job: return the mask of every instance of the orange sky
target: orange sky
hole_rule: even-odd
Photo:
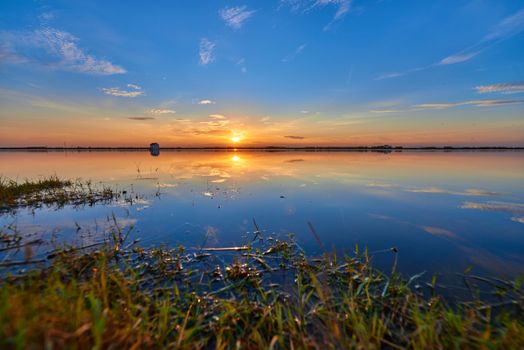
[[[524,122],[513,117],[495,119],[496,108],[485,108],[475,121],[465,117],[457,121],[451,111],[426,111],[396,116],[367,113],[353,113],[341,116],[331,116],[324,114],[300,114],[288,116],[268,116],[260,112],[254,114],[230,113],[190,113],[186,116],[177,114],[162,116],[150,119],[147,113],[136,117],[125,117],[134,114],[116,109],[87,111],[75,106],[49,104],[36,110],[25,111],[15,107],[11,112],[5,109],[0,112],[0,146],[109,146],[144,146],[157,141],[163,146],[289,146],[335,146],[378,145],[382,144],[403,145],[503,145],[513,146],[524,144]]]

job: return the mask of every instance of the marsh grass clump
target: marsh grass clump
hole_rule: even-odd
[[[56,206],[58,209],[68,204],[77,206],[84,205],[93,205],[97,203],[110,201],[120,196],[122,194],[104,185],[94,185],[91,181],[71,180],[63,180],[55,176],[48,177],[36,180],[26,180],[22,182],[0,177],[0,213],[7,213],[16,211],[16,209],[25,207],[30,208],[39,208],[43,206]]]
[[[0,177],[0,202],[6,205],[14,205],[17,199],[30,196],[43,191],[50,191],[66,187],[71,185],[73,181],[67,180],[62,180],[55,176],[50,176],[50,177],[37,180],[26,180],[23,182],[19,182],[6,178]]]
[[[424,291],[414,287],[420,276],[405,279],[396,273],[384,274],[372,267],[365,251],[342,257],[327,253],[319,257],[309,259],[293,241],[265,240],[241,250],[223,249],[210,253],[178,247],[146,249],[136,246],[123,248],[121,236],[113,242],[119,245],[118,250],[111,244],[87,253],[76,250],[65,250],[58,253],[46,268],[28,273],[5,277],[0,286],[0,348],[92,348],[267,349],[444,349],[483,348],[524,349],[524,297],[521,283],[467,276],[473,289],[478,281],[497,288],[490,302],[477,297],[469,301],[450,304],[438,293],[436,282],[428,283]]]

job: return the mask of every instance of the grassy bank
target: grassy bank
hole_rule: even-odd
[[[35,180],[26,180],[21,182],[6,178],[0,177],[0,213],[11,212],[23,207],[34,208],[45,206],[51,206],[62,207],[65,205],[92,205],[96,203],[110,201],[122,195],[106,186],[96,185],[89,181],[71,180],[64,180],[54,176],[48,177]]]
[[[0,348],[112,348],[247,349],[344,349],[348,348],[367,349],[477,349],[524,349],[523,293],[520,284],[495,280],[484,280],[493,287],[498,299],[489,303],[477,298],[472,302],[449,306],[437,292],[435,283],[419,286],[417,276],[405,280],[395,273],[387,275],[373,269],[364,253],[356,251],[352,256],[338,257],[326,254],[318,258],[307,258],[293,240],[280,241],[272,238],[257,241],[251,245],[222,250],[194,250],[158,248],[148,250],[127,246],[114,234],[112,243],[103,249],[85,254],[69,250],[55,255],[52,263],[35,271],[5,278],[0,287]]]

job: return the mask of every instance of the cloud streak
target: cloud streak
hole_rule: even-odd
[[[382,74],[376,77],[375,80],[381,80],[395,78],[403,76],[413,72],[422,71],[438,66],[452,65],[466,62],[471,60],[478,56],[483,52],[499,42],[510,38],[518,34],[524,30],[524,8],[503,19],[487,34],[477,43],[454,54],[442,58],[439,62],[401,72],[395,72]]]
[[[118,97],[123,97],[134,98],[143,95],[144,93],[139,86],[131,84],[127,84],[129,85],[127,86],[132,88],[128,90],[121,89],[117,87],[107,88],[102,88],[101,91],[105,94]]]
[[[451,55],[442,59],[439,63],[441,65],[448,65],[460,63],[468,61],[475,57],[481,53],[481,51],[476,51],[474,52],[465,53],[459,54]]]
[[[524,100],[510,100],[488,99],[482,100],[476,100],[466,101],[454,103],[439,103],[419,104],[413,106],[413,110],[434,110],[447,109],[462,106],[467,106],[469,105],[477,107],[491,107],[505,105],[522,103]]]
[[[462,106],[485,107],[491,107],[511,105],[523,103],[524,100],[520,99],[483,99],[481,100],[473,100],[457,102],[435,103],[429,103],[417,104],[401,109],[394,109],[390,108],[384,109],[376,109],[369,111],[372,113],[404,113],[417,111],[430,110],[444,110],[458,107]]]
[[[247,10],[247,6],[239,6],[237,7],[225,7],[219,11],[219,15],[224,22],[229,26],[235,29],[240,29],[246,20],[250,18],[256,11],[251,11]]]
[[[301,44],[303,45],[298,46],[293,53],[283,58],[281,61],[285,63],[292,61],[305,49],[307,45],[305,44]]]
[[[199,48],[199,52],[200,64],[205,65],[207,65],[211,63],[215,60],[214,53],[215,48],[216,44],[212,42],[205,38],[202,38],[200,42]]]
[[[70,33],[50,27],[46,27],[32,31],[4,31],[0,32],[0,57],[2,61],[14,64],[26,63],[40,65],[53,69],[89,74],[102,75],[124,74],[126,71],[123,67],[114,64],[107,60],[98,58],[91,54],[85,52],[79,45],[80,40]]]
[[[169,109],[151,109],[147,112],[154,115],[176,114],[175,113],[177,112],[175,110]]]
[[[323,30],[325,31],[329,30],[334,23],[338,21],[343,19],[346,15],[351,10],[352,0],[280,0],[280,5],[289,7],[293,12],[300,12],[306,13],[311,11],[315,9],[329,6],[336,7],[336,11],[332,19],[328,24],[324,26]]]
[[[499,41],[507,39],[519,33],[524,30],[524,8],[514,14],[503,19],[492,29],[492,31],[485,36],[476,44],[468,48],[457,54],[446,57],[439,62],[440,65],[456,64],[468,61],[479,55],[480,53]]]
[[[489,34],[485,36],[484,40],[486,41],[498,39],[502,39],[508,37],[513,36],[521,32],[524,28],[524,8],[511,15],[512,16],[507,17],[497,24],[497,25]]]
[[[501,83],[489,85],[477,86],[474,88],[477,92],[482,94],[485,93],[497,93],[495,92],[504,93],[520,93],[524,92],[524,82],[510,82],[506,83]]]
[[[128,119],[133,120],[140,121],[153,120],[156,118],[152,117],[128,117]]]

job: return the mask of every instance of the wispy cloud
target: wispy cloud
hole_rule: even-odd
[[[477,86],[474,89],[479,93],[492,93],[496,92],[505,93],[520,93],[524,92],[524,82],[510,82],[506,83],[501,83],[489,85]]]
[[[408,112],[411,110],[395,109],[387,108],[389,109],[374,109],[369,111],[372,113],[378,114],[382,114],[397,113]]]
[[[438,103],[422,104],[414,105],[413,108],[415,110],[424,110],[447,109],[456,107],[461,106],[465,106],[469,105],[477,107],[491,107],[504,105],[515,104],[524,102],[524,100],[510,100],[488,99],[482,100],[475,100],[467,101],[452,103]]]
[[[216,44],[203,37],[200,42],[199,48],[199,52],[200,62],[203,65],[208,65],[208,64],[213,62],[215,58],[214,55],[215,45]]]
[[[247,6],[239,6],[237,7],[225,7],[219,11],[219,15],[224,22],[229,26],[235,29],[240,29],[245,21],[251,17],[255,12],[254,10],[252,11],[247,10]]]
[[[217,114],[209,115],[210,120],[201,121],[196,124],[192,124],[190,127],[185,130],[186,133],[190,133],[196,135],[204,135],[225,136],[229,136],[233,131],[229,128],[230,122],[225,116]]]
[[[140,96],[144,94],[144,93],[139,86],[132,84],[128,84],[128,87],[130,87],[130,90],[126,90],[118,88],[119,87],[106,88],[102,88],[101,91],[108,95],[120,97],[128,97],[132,98]]]
[[[485,36],[484,40],[492,40],[504,38],[512,36],[517,34],[524,30],[524,8],[511,15],[512,16],[507,17],[497,24],[497,25],[490,33]]]
[[[524,8],[511,15],[501,20],[492,30],[476,43],[456,53],[446,56],[436,63],[430,64],[425,66],[407,70],[402,72],[396,72],[383,74],[376,77],[375,80],[380,80],[394,78],[404,76],[404,75],[433,68],[437,66],[452,65],[469,61],[480,55],[480,54],[499,42],[510,38],[518,34],[524,30]]]
[[[324,31],[329,30],[332,25],[336,22],[344,18],[346,14],[350,12],[351,8],[352,0],[280,0],[280,5],[289,7],[292,11],[297,12],[299,11],[304,12],[308,12],[314,9],[322,7],[331,6],[336,7],[336,11],[332,19],[323,29]]]
[[[244,129],[244,124],[234,120],[230,120],[227,115],[216,113],[209,114],[203,119],[200,115],[190,119],[170,119],[170,122],[173,126],[173,132],[179,135],[212,136],[229,140],[232,137],[243,137],[244,133],[236,128]],[[204,105],[209,105],[215,103],[210,100],[196,100],[192,103],[199,103],[203,102]]]
[[[406,73],[395,72],[391,72],[393,73],[388,73],[382,74],[376,77],[375,80],[381,80],[394,78],[403,76]]]
[[[352,0],[316,0],[316,6],[334,5],[338,6],[337,10],[331,22],[324,26],[323,30],[325,31],[329,30],[332,25],[337,21],[345,17],[345,15],[349,12],[351,8]]]
[[[281,61],[285,63],[289,62],[293,60],[305,49],[307,45],[306,44],[302,44],[296,48],[293,53],[288,55],[281,60]]]
[[[508,99],[484,99],[480,100],[474,100],[457,102],[435,103],[429,103],[417,104],[409,106],[405,108],[395,109],[396,108],[376,109],[370,110],[370,112],[375,113],[402,113],[426,110],[443,110],[463,106],[486,107],[492,107],[501,106],[524,103],[524,100]]]
[[[306,138],[302,136],[290,135],[286,135],[288,136],[283,136],[286,138],[300,140],[304,139]]]
[[[220,128],[224,127],[230,123],[230,121],[228,120],[220,120],[214,119],[210,121],[201,121],[200,124],[202,124],[206,125],[210,127],[216,128]]]
[[[104,59],[100,59],[91,54],[86,53],[79,45],[79,39],[70,33],[50,27],[45,27],[40,29],[32,31],[4,31],[0,32],[0,61],[17,64],[24,63],[41,65],[53,69],[84,73],[102,75],[123,74],[127,72],[123,67],[116,65]]]
[[[239,66],[242,73],[247,73],[247,69],[245,59],[243,58],[238,61],[237,61],[236,65]]]
[[[476,52],[461,53],[453,55],[448,56],[442,59],[439,63],[441,65],[447,65],[460,63],[465,62],[475,57],[482,52],[480,51],[474,51]]]
[[[56,14],[53,12],[44,12],[39,15],[38,14],[38,19],[44,24],[46,24],[50,22],[56,18]]]
[[[221,136],[225,136],[230,134],[230,130],[214,129],[198,129],[196,128],[192,130],[191,133],[195,135],[206,135]]]
[[[432,103],[418,104],[413,106],[414,111],[415,110],[435,110],[448,109],[450,108],[459,106],[465,104],[462,102],[458,102],[460,103]]]
[[[215,104],[215,102],[211,100],[207,99],[201,99],[203,100],[199,100],[198,103],[200,105],[208,105]]]
[[[171,109],[151,109],[147,112],[150,114],[157,115],[174,114],[176,113],[176,111]]]
[[[128,117],[128,119],[132,120],[141,121],[149,120],[153,120],[156,118],[152,117]]]
[[[519,33],[524,30],[524,8],[514,14],[503,19],[485,36],[476,44],[460,52],[460,53],[451,55],[441,60],[439,64],[444,65],[455,64],[468,61],[477,56],[492,45],[499,41],[507,39]]]

